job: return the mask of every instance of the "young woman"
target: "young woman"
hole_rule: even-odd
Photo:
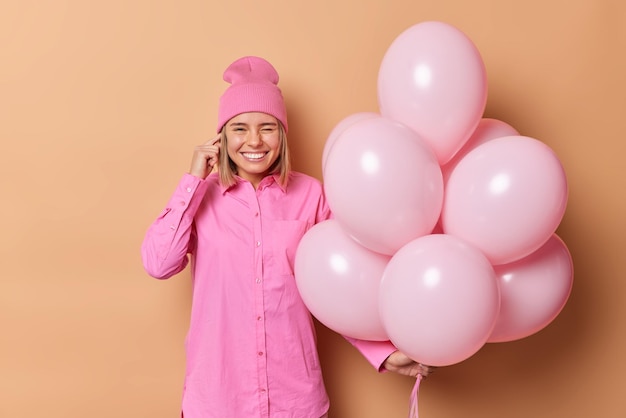
[[[258,417],[287,418],[317,418],[326,416],[329,406],[317,352],[313,321],[297,290],[293,270],[295,252],[299,241],[309,228],[331,216],[319,180],[291,170],[286,136],[288,129],[286,108],[278,84],[279,75],[272,65],[262,58],[248,56],[235,61],[224,71],[224,80],[231,84],[220,98],[216,137],[195,148],[189,172],[184,175],[164,210],[147,231],[142,247],[144,268],[153,277],[166,279],[183,270],[191,259],[193,287],[191,320],[186,341],[187,364],[181,413],[187,418],[254,418]],[[411,361],[387,342],[371,342],[348,339],[375,367],[415,376],[428,374],[428,368]]]

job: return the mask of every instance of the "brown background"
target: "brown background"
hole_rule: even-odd
[[[575,262],[575,286],[567,306],[551,325],[535,335],[515,342],[490,344],[464,362],[441,369],[423,384],[419,399],[421,418],[458,417],[626,417],[624,389],[626,334],[623,321],[626,317],[624,143],[626,99],[626,5],[618,0],[435,1],[395,0],[246,1],[80,0],[6,0],[0,3],[0,96],[1,180],[0,416],[25,418],[110,417],[178,417],[184,364],[183,342],[189,314],[189,272],[164,283],[148,278],[140,265],[139,246],[146,228],[162,208],[190,160],[193,146],[213,135],[218,97],[225,86],[220,75],[227,64],[245,53],[265,56],[278,68],[290,113],[290,140],[297,169],[320,178],[322,145],[331,129],[341,118],[358,111],[377,111],[376,76],[383,55],[395,37],[411,25],[428,20],[442,20],[464,31],[480,50],[488,70],[489,98],[485,116],[505,120],[521,133],[542,140],[556,151],[566,169],[571,189],[567,212],[558,231],[569,247]],[[320,349],[334,418],[406,417],[412,380],[393,374],[378,375],[346,341],[320,326]]]

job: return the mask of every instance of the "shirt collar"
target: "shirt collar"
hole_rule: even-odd
[[[278,186],[283,193],[286,193],[286,187],[279,182],[280,178],[279,174],[275,174],[264,177],[261,181],[258,188],[261,189],[268,187],[272,187],[274,185]],[[234,188],[239,187],[241,183],[248,182],[235,174],[236,183],[231,186],[225,186],[220,184],[222,194],[226,193],[230,190]]]

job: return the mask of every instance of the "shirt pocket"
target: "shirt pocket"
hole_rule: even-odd
[[[280,275],[294,275],[294,270],[295,258],[298,245],[303,236],[311,226],[308,222],[300,220],[274,220],[269,222],[269,230],[271,247],[269,250],[269,255],[270,265],[273,273]]]

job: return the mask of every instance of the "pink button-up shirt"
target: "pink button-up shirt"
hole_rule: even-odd
[[[272,176],[266,177],[255,190],[249,182],[239,179],[236,186],[222,188],[215,173],[203,180],[188,174],[183,177],[165,209],[148,230],[142,245],[143,264],[147,272],[157,278],[167,279],[185,268],[191,255],[193,295],[190,325],[186,341],[187,365],[182,406],[185,418],[248,418],[253,417],[318,418],[328,410],[329,405],[316,348],[315,330],[310,314],[299,296],[294,277],[294,259],[298,242],[309,228],[331,216],[320,181],[300,173],[292,173],[285,189]],[[394,349],[391,344],[348,339],[377,369]]]

